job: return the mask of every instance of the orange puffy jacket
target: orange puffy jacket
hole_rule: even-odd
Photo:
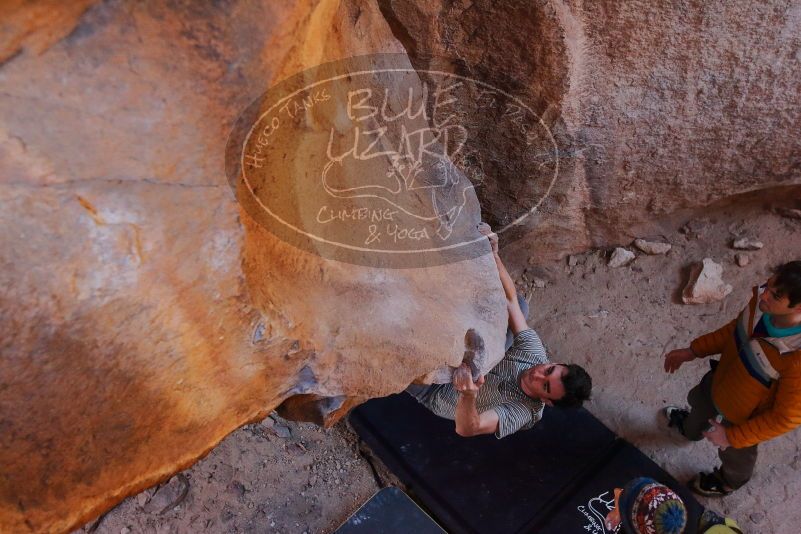
[[[690,346],[699,358],[721,353],[720,361],[714,372],[712,387],[712,399],[717,408],[732,425],[726,430],[729,443],[736,448],[747,447],[773,438],[789,431],[801,424],[801,333],[782,337],[753,337],[754,329],[762,315],[758,307],[759,296],[764,289],[765,286],[754,288],[752,299],[738,317],[718,330],[695,339]]]

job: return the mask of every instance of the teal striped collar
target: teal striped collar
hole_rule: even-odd
[[[801,325],[785,328],[780,328],[773,325],[771,314],[764,313],[763,316],[765,328],[770,337],[777,338],[785,337],[798,334],[801,334]]]

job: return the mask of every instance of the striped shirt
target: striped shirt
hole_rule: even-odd
[[[517,431],[528,429],[541,419],[544,405],[541,401],[527,396],[519,386],[519,374],[535,365],[549,363],[544,346],[534,330],[528,329],[517,334],[512,345],[507,351],[503,359],[485,376],[485,380],[476,397],[476,406],[479,414],[491,409],[495,410],[499,419],[499,425],[495,435],[500,439]],[[453,421],[459,394],[451,383],[431,386],[419,401],[437,415]]]

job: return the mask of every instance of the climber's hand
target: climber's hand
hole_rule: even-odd
[[[498,238],[497,234],[493,232],[490,226],[486,223],[483,222],[478,225],[478,229],[480,233],[488,238],[493,253],[498,253]]]
[[[485,380],[483,375],[479,377],[477,381],[473,383],[471,370],[469,364],[463,363],[453,372],[452,382],[456,390],[461,393],[467,395],[475,396],[483,384]]]

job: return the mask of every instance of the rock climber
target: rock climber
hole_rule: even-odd
[[[488,237],[507,302],[508,324],[506,351],[502,360],[484,376],[479,376],[468,360],[454,371],[451,384],[412,385],[406,391],[437,415],[455,421],[455,431],[465,437],[492,433],[499,439],[521,430],[529,429],[541,419],[546,405],[565,408],[581,406],[590,396],[592,383],[589,374],[579,365],[551,362],[537,333],[527,325],[528,306],[525,300],[518,295],[513,282],[499,255],[497,235],[483,222],[478,229]],[[469,351],[480,352],[484,350],[482,339],[469,331],[465,341]]]

